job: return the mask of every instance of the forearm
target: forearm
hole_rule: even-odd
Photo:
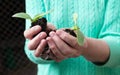
[[[109,57],[110,51],[108,46],[106,42],[102,40],[98,39],[90,38],[86,38],[86,40],[88,45],[85,49],[84,47],[83,54],[82,55],[88,60],[92,61],[93,62],[105,62]]]

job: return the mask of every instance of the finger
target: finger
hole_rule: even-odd
[[[67,57],[71,56],[72,52],[73,53],[77,51],[71,47],[67,44],[60,38],[54,33],[56,32],[50,32],[50,35],[58,48],[63,55]]]
[[[46,40],[44,39],[43,38],[35,51],[35,56],[38,57],[41,55],[47,44]]]
[[[60,38],[72,47],[74,48],[78,48],[79,46],[78,41],[77,43],[77,38],[62,30],[57,30],[56,33]]]
[[[51,37],[47,37],[47,41],[50,49],[57,59],[62,59],[66,58],[60,51],[57,47],[55,43],[54,42]]]
[[[36,48],[41,41],[43,39],[48,35],[44,32],[42,32],[40,33],[33,38],[33,39],[29,41],[28,46],[29,49],[32,50],[36,49]]]
[[[57,61],[55,62],[59,62],[67,58],[64,58],[60,59],[53,55],[54,56],[50,56],[51,59]]]
[[[50,49],[49,58],[56,61],[57,62],[59,62],[65,59],[67,58],[65,57],[66,58],[61,58],[61,59],[56,57]]]
[[[32,39],[34,35],[35,35],[41,31],[41,27],[39,25],[35,25],[37,26],[34,26],[31,28],[24,31],[24,37],[27,39]]]

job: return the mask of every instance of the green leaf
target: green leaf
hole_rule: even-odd
[[[54,9],[50,10],[44,13],[41,13],[34,16],[36,17],[34,17],[32,22],[33,22],[39,19],[40,18],[44,17],[43,16],[48,14],[52,12],[53,10]]]
[[[78,29],[76,30],[77,36],[77,38],[79,45],[83,46],[84,44],[84,36],[82,32]]]
[[[32,18],[30,17],[31,16],[23,12],[20,13],[17,13],[12,16],[13,17],[21,18],[26,19],[30,19],[32,22]]]

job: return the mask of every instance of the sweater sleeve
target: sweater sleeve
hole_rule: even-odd
[[[27,13],[32,17],[39,13],[45,12],[46,11],[45,8],[43,0],[30,0],[32,1],[26,0],[26,13]],[[54,61],[52,60],[48,60],[50,61],[46,60],[45,60],[39,57],[35,57],[34,52],[34,51],[29,50],[27,46],[27,45],[29,41],[29,40],[26,39],[25,46],[24,50],[25,48],[25,52],[28,58],[33,62],[37,64],[41,64],[42,62],[42,64],[46,63],[50,63]],[[31,27],[31,22],[28,20],[26,20],[26,29],[29,29],[30,25]]]
[[[103,27],[102,28],[100,33],[99,38],[105,40],[105,41],[108,45],[110,50],[110,55],[109,59],[106,64],[102,65],[105,67],[116,67],[120,66],[120,0],[108,0],[108,1],[105,14],[104,23]]]

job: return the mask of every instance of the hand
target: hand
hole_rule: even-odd
[[[35,56],[37,56],[37,57],[41,55],[44,49],[47,44],[46,40],[47,34],[45,32],[41,32],[42,28],[38,25],[34,26],[33,27],[29,29],[24,31],[24,35],[26,39],[29,39],[28,48],[31,50],[35,50]],[[48,23],[47,25],[47,29],[55,29],[55,28],[52,24]]]
[[[81,55],[85,47],[86,48],[87,47],[87,43],[85,42],[84,46],[80,46],[77,41],[77,38],[72,36],[72,35],[69,34],[62,30],[58,30],[55,32],[50,32],[49,36],[50,34],[50,37],[47,37],[47,41],[50,48],[52,52],[55,56],[57,58],[53,58],[54,60],[59,62],[60,61],[66,59],[66,58],[77,57]]]

